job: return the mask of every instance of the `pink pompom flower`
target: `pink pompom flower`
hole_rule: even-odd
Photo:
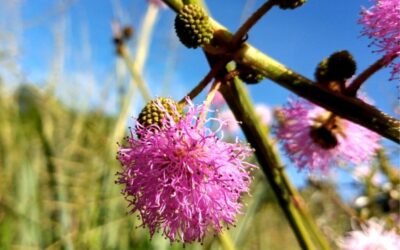
[[[253,153],[251,148],[238,142],[232,143],[225,142],[220,138],[222,121],[216,119],[221,125],[215,132],[206,126],[210,119],[203,122],[198,119],[204,110],[204,106],[195,106],[189,100],[189,106],[186,114],[182,116],[177,111],[173,116],[159,104],[159,109],[165,114],[162,128],[155,124],[147,127],[138,124],[127,139],[127,145],[120,147],[117,158],[122,165],[122,171],[117,173],[118,177],[117,183],[124,185],[123,193],[130,204],[132,213],[138,212],[143,222],[142,227],[148,227],[152,237],[155,232],[160,231],[172,241],[188,243],[195,241],[203,242],[205,236],[208,231],[213,231],[216,235],[226,226],[234,224],[236,215],[240,212],[243,206],[240,202],[241,194],[248,192],[252,178],[248,172],[256,166],[244,160]]]
[[[279,122],[274,128],[277,137],[282,143],[284,149],[289,157],[299,169],[307,169],[311,171],[315,170],[325,172],[332,166],[337,165],[342,162],[352,163],[357,165],[370,160],[380,146],[379,142],[380,136],[373,132],[363,127],[334,115],[330,112],[303,99],[289,99],[288,104],[279,110],[277,114]]]
[[[359,21],[364,27],[362,31],[362,34],[372,39],[372,44],[378,48],[375,52],[381,52],[385,54],[387,59],[390,60],[394,56],[400,56],[400,0],[374,0],[374,4],[371,8],[362,10],[361,17]],[[392,79],[400,79],[400,62],[398,61],[392,63]]]
[[[343,250],[396,250],[400,249],[400,235],[395,232],[395,230],[386,230],[384,222],[373,219],[369,219],[365,225],[361,225],[361,230],[358,230],[349,232],[347,236],[339,240],[338,245]]]

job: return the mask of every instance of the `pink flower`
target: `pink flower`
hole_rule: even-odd
[[[219,136],[222,125],[215,131],[208,128],[198,120],[199,113],[204,112],[204,108],[190,103],[187,113],[176,121],[159,103],[159,107],[165,115],[162,129],[155,125],[144,127],[139,124],[127,139],[128,146],[121,146],[118,153],[118,159],[122,165],[122,171],[118,173],[118,183],[124,185],[123,193],[131,205],[131,212],[139,212],[143,222],[142,227],[148,227],[151,235],[160,230],[172,241],[179,241],[187,243],[195,241],[203,241],[207,232],[212,228],[216,234],[220,232],[224,226],[234,224],[236,215],[242,208],[240,201],[241,194],[248,191],[252,177],[247,172],[255,166],[245,161],[245,158],[252,154],[252,150],[247,146],[237,143],[226,143]],[[177,111],[175,116],[180,116]]]
[[[375,52],[384,52],[388,60],[395,55],[400,56],[400,0],[374,0],[375,5],[368,9],[362,9],[361,16],[359,23],[363,24],[364,26],[362,33],[372,39],[372,44],[378,48]],[[400,62],[393,62],[392,79],[400,79]]]
[[[357,231],[352,231],[345,237],[339,240],[339,245],[342,250],[396,250],[400,249],[400,236],[393,230],[385,230],[384,222],[374,219],[370,219],[365,225],[361,225],[361,230]]]
[[[279,124],[274,128],[278,139],[283,143],[283,147],[289,157],[300,170],[306,168],[311,171],[316,170],[326,172],[331,166],[346,162],[358,165],[371,159],[377,149],[380,147],[379,142],[380,136],[363,127],[334,115],[326,110],[307,101],[303,100],[294,100],[290,99],[287,105],[278,111],[278,116]]]

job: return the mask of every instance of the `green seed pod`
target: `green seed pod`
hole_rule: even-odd
[[[355,74],[356,70],[356,63],[354,59],[351,54],[347,51],[343,50],[345,51],[340,51],[335,53],[330,56],[328,60],[327,65],[329,72],[330,77],[334,80],[340,80],[347,79],[351,77]]]
[[[140,113],[138,119],[137,118],[138,123],[146,127],[155,124],[162,128],[163,124],[164,117],[167,115],[166,112],[171,116],[174,117],[174,120],[177,121],[183,112],[182,108],[172,99],[160,97],[149,102],[145,106]],[[164,107],[166,111],[160,109],[160,103],[162,107]]]
[[[196,48],[202,45],[209,44],[213,37],[213,29],[208,16],[203,9],[199,6],[195,4],[186,4],[181,10],[175,19],[175,27],[176,33],[180,40],[186,47],[191,48]]]
[[[237,71],[239,71],[239,78],[243,80],[245,82],[249,84],[255,84],[261,82],[265,77],[258,71],[246,66],[242,65],[238,65],[237,67]]]
[[[322,83],[329,82],[328,69],[327,65],[328,59],[329,58],[326,58],[322,60],[318,65],[315,72],[315,78],[318,83]]]
[[[277,5],[282,9],[294,9],[303,5],[306,1],[307,0],[275,0]]]
[[[316,80],[321,83],[333,81],[339,81],[343,82],[348,79],[355,74],[356,70],[356,63],[352,56],[349,52],[344,50],[345,51],[340,51],[333,54],[319,63],[316,70],[315,75]]]

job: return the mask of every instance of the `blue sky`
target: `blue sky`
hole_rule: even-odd
[[[105,76],[114,70],[115,56],[111,41],[110,21],[117,18],[124,24],[130,24],[138,28],[147,6],[146,0],[116,1],[118,0],[103,1],[81,0],[72,2],[71,6],[62,15],[50,14],[60,2],[47,0],[25,1],[22,6],[22,22],[29,24],[42,17],[42,22],[23,30],[21,63],[24,72],[34,81],[42,81],[50,69],[54,55],[54,30],[59,22],[64,18],[66,29],[66,49],[65,72],[73,72],[80,69],[84,63],[93,70],[96,80],[100,85]],[[336,51],[346,49],[352,53],[357,61],[359,73],[380,56],[371,52],[372,48],[368,48],[369,40],[360,36],[361,26],[357,24],[361,6],[369,6],[369,1],[316,1],[311,0],[301,8],[291,11],[285,11],[275,8],[256,25],[249,35],[249,40],[254,46],[298,72],[313,79],[314,68],[321,59]],[[151,47],[149,59],[144,72],[151,86],[160,84],[169,72],[165,72],[171,37],[174,14],[169,10],[164,10],[160,13]],[[177,66],[172,78],[188,90],[207,72],[208,67],[200,50],[189,50],[178,44]],[[393,104],[396,100],[395,86],[394,82],[388,82],[389,70],[383,70],[370,79],[365,85],[365,89],[379,107],[393,114]],[[243,0],[227,1],[207,1],[212,15],[223,24],[233,31],[239,26],[244,7],[247,1]],[[288,92],[266,80],[261,84],[249,88],[255,100],[269,103],[273,105],[282,103]],[[91,48],[90,58],[82,63],[83,41],[85,32],[87,32],[86,38]],[[262,1],[249,0],[253,3],[251,10],[260,5]],[[245,17],[251,12],[246,11]]]
[[[117,19],[138,29],[147,7],[147,0],[105,0],[101,1],[87,0],[72,1],[64,10],[58,11],[58,6],[64,1],[42,0],[22,1],[18,8],[11,8],[19,21],[19,38],[20,54],[17,59],[26,80],[43,86],[54,65],[55,55],[58,53],[63,66],[64,81],[74,84],[73,88],[80,89],[90,82],[92,88],[99,88],[113,81],[116,59],[111,38],[111,21]],[[324,1],[311,0],[299,9],[285,11],[275,8],[262,19],[249,33],[249,41],[256,47],[287,66],[313,80],[314,70],[319,61],[336,51],[347,49],[352,53],[357,62],[359,72],[378,59],[380,55],[371,53],[373,48],[368,47],[369,39],[360,36],[361,27],[357,22],[362,6],[370,6],[370,0],[350,1],[346,0]],[[153,95],[161,95],[162,86],[168,78],[171,91],[166,94],[179,99],[195,85],[208,71],[208,66],[200,50],[189,50],[178,43],[172,32],[174,13],[167,9],[160,11],[151,45],[149,57],[144,69],[144,76],[153,91]],[[209,0],[208,5],[213,17],[233,31],[239,27],[242,17],[247,16],[264,1],[248,0],[223,1]],[[385,69],[375,75],[365,84],[364,89],[380,109],[393,115],[398,93],[394,82],[389,82],[389,70]],[[269,80],[265,80],[261,84],[248,86],[249,92],[256,103],[262,102],[271,106],[282,105],[290,93]],[[54,33],[58,31],[64,38],[62,53],[55,43]],[[304,176],[297,176],[295,169],[290,169],[291,175],[297,184],[301,184]],[[0,21],[5,29],[10,21],[5,19],[11,13],[3,13],[3,17]],[[101,99],[92,96],[94,106]],[[174,66],[167,65],[169,61],[174,61]],[[3,12],[9,11],[11,7],[3,8]]]

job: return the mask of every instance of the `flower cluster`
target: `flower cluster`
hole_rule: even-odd
[[[342,250],[395,250],[400,249],[400,236],[393,230],[385,230],[384,224],[382,221],[378,221],[374,219],[370,219],[365,225],[361,225],[361,230],[357,231],[352,231],[345,237],[339,240],[339,245]]]
[[[278,138],[282,141],[284,149],[289,157],[300,169],[319,170],[323,172],[327,171],[330,166],[336,165],[342,162],[350,162],[354,164],[360,164],[369,160],[380,146],[378,142],[381,137],[375,133],[367,129],[356,124],[336,116],[326,110],[307,101],[290,99],[287,105],[278,111],[279,124],[274,128]]]
[[[185,115],[181,115],[177,110],[173,115],[159,102],[159,109],[164,113],[163,126],[155,124],[145,127],[139,123],[127,139],[127,145],[119,147],[118,158],[122,165],[123,169],[118,175],[118,183],[124,185],[123,192],[130,203],[132,212],[138,212],[142,218],[143,226],[148,226],[151,236],[159,230],[172,241],[178,241],[186,243],[197,241],[203,242],[207,230],[213,229],[215,233],[219,233],[225,226],[234,224],[236,214],[240,212],[242,205],[240,201],[241,194],[248,191],[251,178],[248,171],[255,166],[244,160],[253,152],[250,148],[239,143],[228,143],[221,140],[218,135],[221,128],[214,131],[206,127],[207,121],[202,122],[198,118],[200,113],[204,111],[204,106],[194,106],[189,100],[189,107]]]
[[[368,9],[363,9],[359,22],[365,26],[361,34],[368,36],[372,39],[372,45],[377,46],[378,48],[377,52],[384,52],[388,60],[394,56],[400,56],[400,0],[374,0],[375,5]],[[392,63],[393,68],[392,73],[392,79],[400,79],[400,62],[396,63]]]

